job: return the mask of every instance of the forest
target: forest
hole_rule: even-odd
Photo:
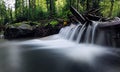
[[[71,13],[69,8],[71,7],[69,6],[72,6],[77,9],[77,12],[78,10],[80,14],[84,14],[93,9],[98,10],[98,11],[95,15],[102,17],[111,18],[116,17],[120,17],[120,0],[15,0],[14,7],[9,6],[9,4],[7,7],[5,0],[0,0],[0,28],[13,25],[18,26],[19,24],[19,22],[23,22],[24,21],[28,22],[33,22],[38,25],[45,25],[49,23],[55,25],[59,23],[57,19],[62,19],[63,21],[67,21],[69,20],[68,15],[72,14]],[[29,24],[31,23],[27,23]],[[2,30],[1,28],[0,30]]]
[[[33,21],[37,21],[43,19],[61,18],[67,18],[67,14],[69,11],[69,6],[71,6],[71,5],[75,7],[81,14],[84,13],[89,10],[94,8],[96,9],[100,9],[100,11],[99,15],[106,17],[113,17],[117,16],[120,17],[120,12],[119,8],[120,2],[119,0],[15,0],[15,9],[8,7],[10,6],[6,7],[4,0],[0,0],[0,25],[5,25],[3,24],[9,23],[13,21],[29,21],[29,20]]]

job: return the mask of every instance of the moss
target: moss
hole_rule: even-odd
[[[36,22],[28,21],[25,21],[16,23],[12,24],[9,24],[8,27],[18,27],[22,25],[23,24],[27,24],[33,26],[40,26],[42,24],[40,22],[34,21]]]
[[[22,23],[16,23],[12,25],[15,27],[19,27]]]
[[[32,26],[38,26],[42,24],[38,22],[37,22],[29,22],[28,24]]]
[[[57,20],[54,20],[50,21],[50,23],[53,27],[59,23]]]

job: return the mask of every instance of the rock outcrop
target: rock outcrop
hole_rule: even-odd
[[[7,28],[4,33],[4,38],[7,39],[17,39],[22,38],[33,37],[33,35],[32,30],[27,29],[13,28]]]
[[[4,38],[7,39],[11,40],[12,39],[17,39],[25,38],[29,38],[33,37],[31,38],[38,37],[43,37],[55,34],[57,34],[62,27],[63,27],[62,24],[55,25],[55,27],[53,27],[53,26],[49,24],[45,26],[41,26],[31,29],[31,27],[24,25],[20,26],[17,28],[7,28],[4,33]]]

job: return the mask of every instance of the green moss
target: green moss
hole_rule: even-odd
[[[53,20],[49,22],[51,23],[50,24],[53,26],[57,25],[59,22],[57,20]]]
[[[12,25],[15,27],[19,27],[22,23],[16,23]]]
[[[23,24],[27,24],[33,26],[40,26],[42,24],[40,22],[34,21],[36,22],[28,21],[24,21],[22,22],[11,24],[9,24],[8,27],[18,27],[22,25]]]
[[[42,24],[38,22],[29,22],[28,24],[32,26],[40,26]]]

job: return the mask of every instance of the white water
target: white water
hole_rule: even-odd
[[[69,35],[70,37],[72,30],[75,29],[71,26],[70,26],[67,31],[65,37],[67,39],[69,39]]]
[[[78,35],[76,42],[79,43],[80,43],[84,32],[86,28],[83,26],[82,27],[79,32]]]
[[[70,36],[69,40],[74,40],[74,38],[76,34],[77,33],[79,28],[80,28],[81,24],[79,24],[79,26],[78,24],[72,32]]]
[[[86,22],[84,25],[78,24],[77,25],[73,27],[74,26],[69,26],[62,28],[59,34],[61,36],[65,38],[66,39],[70,40],[71,41],[75,41],[77,43],[88,43],[95,44],[95,42],[99,42],[100,41],[96,41],[96,35],[97,29],[99,24],[98,23],[93,21],[91,26],[90,23],[88,26]],[[98,32],[97,34],[99,34]],[[101,42],[100,44],[102,44]]]
[[[95,38],[96,30],[98,26],[98,23],[97,22],[93,22],[94,25],[93,25],[92,38],[91,43],[94,44]]]
[[[65,39],[65,35],[68,30],[68,28],[71,28],[68,26],[66,27],[65,27],[61,29],[59,35],[60,33],[61,37],[64,37]]]
[[[91,43],[91,37],[92,33],[91,35],[92,30],[92,26],[89,25],[86,31],[85,36],[85,41],[83,42],[87,43]]]
[[[83,34],[86,28],[85,26],[87,25],[85,23],[81,28],[78,34],[78,36],[76,42],[79,43],[81,41],[82,37]]]

